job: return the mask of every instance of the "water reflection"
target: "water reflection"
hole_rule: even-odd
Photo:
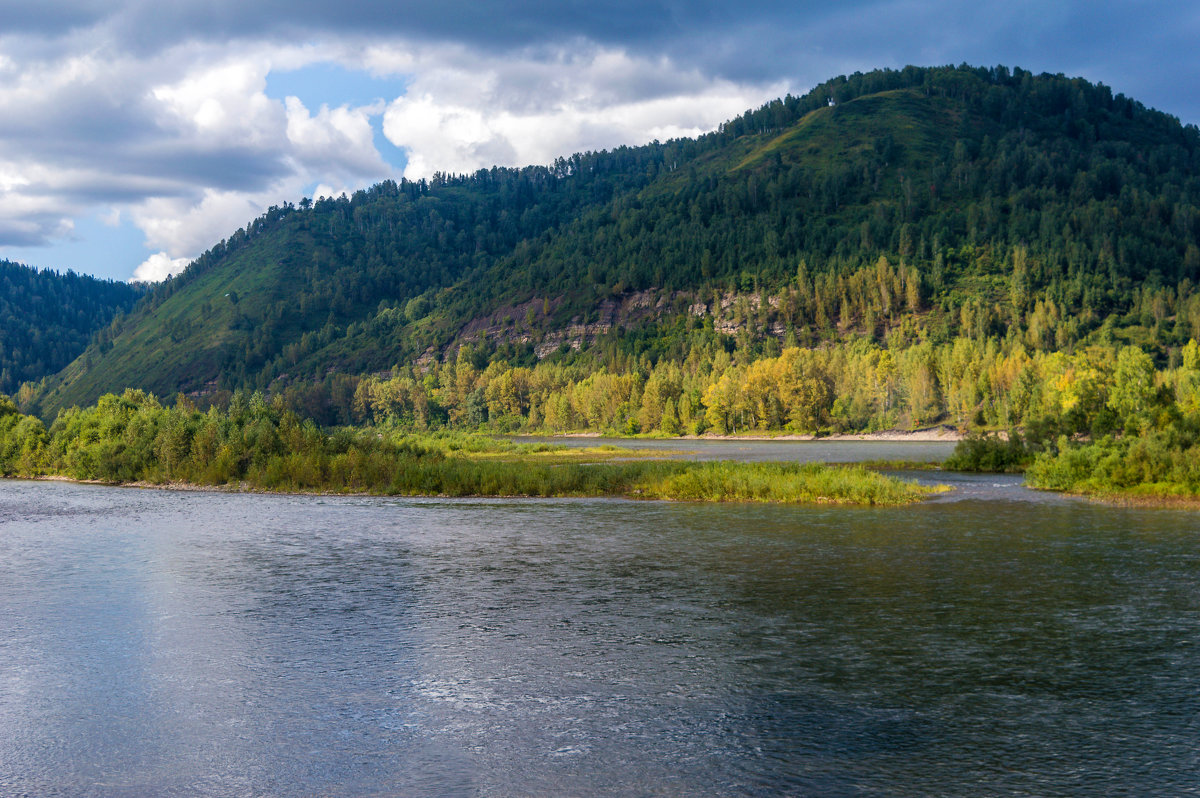
[[[395,500],[178,494],[25,483],[0,484],[0,790],[6,794],[356,795],[369,794],[1044,794],[1178,793],[1198,782],[1195,742],[1200,678],[1200,561],[1193,513],[1119,510],[1024,491],[1006,478],[963,481],[954,500],[898,509],[836,509],[611,501]]]

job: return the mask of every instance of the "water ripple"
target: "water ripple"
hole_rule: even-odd
[[[1200,782],[1200,548],[1195,514],[1102,507],[1027,491],[1010,478],[957,478],[954,498],[904,509],[843,509],[611,501],[411,500],[184,494],[40,483],[0,483],[0,794],[92,796],[529,795],[1060,795],[1185,794]]]

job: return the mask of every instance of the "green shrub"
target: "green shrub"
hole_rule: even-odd
[[[946,470],[974,472],[994,472],[999,473],[1024,471],[1033,460],[1033,453],[1018,433],[1012,430],[1006,438],[998,435],[970,435],[960,440],[951,456],[945,462],[943,466]]]

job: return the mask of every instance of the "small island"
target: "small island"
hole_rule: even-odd
[[[104,395],[92,408],[63,410],[48,430],[37,417],[21,414],[9,398],[0,399],[0,469],[5,477],[70,479],[120,485],[215,488],[259,491],[454,497],[623,497],[644,499],[870,505],[896,505],[916,502],[945,488],[920,485],[857,466],[788,463],[696,462],[649,460],[644,452],[595,447],[574,450],[542,444],[517,444],[480,435],[450,432],[420,435],[384,428],[342,428],[327,432],[300,418],[280,401],[267,402],[260,394],[236,395],[227,410],[200,411],[183,399],[170,408],[142,390]]]

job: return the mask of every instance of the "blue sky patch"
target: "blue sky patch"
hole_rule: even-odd
[[[333,108],[344,106],[355,107],[369,105],[379,100],[389,103],[407,92],[409,80],[403,77],[376,77],[366,72],[351,70],[337,64],[319,63],[292,70],[270,72],[267,77],[266,95],[281,102],[289,96],[297,97],[312,114],[323,105]],[[386,163],[401,173],[408,162],[405,151],[391,143],[383,134],[381,116],[372,119],[374,145]]]
[[[153,253],[146,248],[143,233],[123,216],[117,226],[107,225],[98,214],[76,218],[72,237],[56,241],[52,247],[41,246],[27,247],[8,246],[0,247],[0,257],[37,268],[50,268],[63,273],[69,270],[89,274],[103,279],[128,280],[135,269]]]

